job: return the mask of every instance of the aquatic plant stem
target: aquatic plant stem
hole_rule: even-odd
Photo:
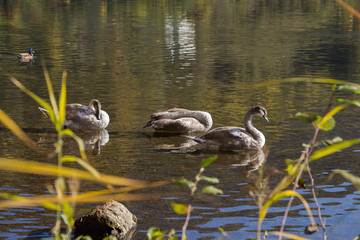
[[[52,230],[53,233],[56,239],[61,239],[60,235],[61,221],[61,208],[59,202],[58,205],[56,216],[56,221],[55,225]],[[60,169],[62,168],[62,164],[61,160],[62,156],[62,136],[58,131],[58,139],[56,145],[56,149],[58,160],[58,168]],[[60,200],[61,194],[62,196],[61,190],[62,192],[60,185],[59,187],[59,182],[62,176],[61,175],[59,170],[59,174],[57,179],[55,182],[55,187],[58,200]]]
[[[305,150],[303,153],[304,156],[305,154],[305,158],[303,160],[301,157],[303,163],[304,161],[308,166],[308,161],[311,154],[315,146],[316,141],[320,128],[315,124],[314,123],[315,131],[313,137],[310,144],[310,148],[305,148]],[[292,202],[294,198],[294,196],[291,196],[289,200],[285,211],[280,229],[280,233],[278,239],[281,240],[282,238],[282,233],[283,233],[286,221]],[[301,176],[302,176],[303,170],[305,166],[306,165],[302,164],[301,163],[299,171],[294,182],[293,191],[297,191],[296,190],[298,186],[298,182]]]
[[[186,236],[185,232],[186,232],[187,227],[189,223],[191,211],[192,207],[191,204],[188,204],[187,207],[187,214],[185,222],[182,228],[182,235],[181,240],[185,240],[187,239]]]
[[[187,212],[186,219],[182,228],[182,235],[181,240],[187,240],[186,235],[185,233],[190,220],[191,213],[192,207],[193,206],[189,203],[187,206]],[[195,177],[195,180],[194,184],[190,189],[191,191],[190,196],[192,199],[197,189],[198,182],[201,180],[201,177],[200,177],[202,173],[205,169],[204,167],[201,167],[198,173]]]
[[[307,166],[308,172],[310,178],[311,184],[311,190],[313,195],[314,201],[317,207],[318,215],[319,220],[323,229],[324,240],[327,239],[325,229],[325,225],[323,221],[321,213],[319,204],[318,203],[316,195],[314,185],[315,187],[315,182],[313,176],[312,178],[312,174],[310,170],[309,161],[306,162]]]

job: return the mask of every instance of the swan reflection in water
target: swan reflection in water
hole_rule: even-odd
[[[76,132],[76,135],[82,139],[84,143],[86,151],[87,150],[92,150],[92,154],[95,155],[100,154],[101,146],[102,146],[106,145],[109,141],[110,137],[108,131],[104,129],[100,129],[102,130],[90,131]],[[50,132],[52,133],[47,133],[44,135],[39,139],[38,143],[42,145],[42,144],[46,145],[51,144],[52,148],[55,141],[56,143],[57,139],[57,133],[53,132],[55,133]],[[70,137],[65,136],[64,139],[64,149],[68,149],[71,151],[75,151],[75,152],[79,150],[77,143]]]
[[[236,151],[226,151],[228,152],[223,151],[219,152],[220,151],[213,151],[205,149],[193,151],[193,153],[200,153],[204,159],[211,156],[217,155],[217,159],[215,162],[226,166],[229,168],[237,169],[241,169],[245,176],[249,177],[252,172],[257,171],[260,167],[264,165],[267,159],[269,151],[265,145],[262,149],[243,151],[244,150]]]
[[[268,155],[269,151],[266,145],[262,148],[251,150],[243,150],[221,151],[217,149],[210,149],[200,143],[198,143],[191,138],[185,136],[173,135],[166,133],[158,133],[156,132],[151,135],[145,135],[149,140],[154,147],[155,151],[183,154],[195,154],[200,155],[204,159],[211,156],[217,155],[218,157],[217,162],[228,166],[232,168],[243,168],[247,175],[256,170],[265,163]]]

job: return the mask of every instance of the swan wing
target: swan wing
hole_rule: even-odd
[[[97,120],[95,114],[93,110],[87,106],[79,104],[67,104],[66,107],[66,115],[65,126],[66,126],[71,129],[92,129],[94,124]]]
[[[259,145],[258,143],[251,134],[247,132],[244,128],[234,127],[220,127],[212,130],[204,134],[194,138],[194,140],[205,145],[210,148],[216,148],[220,150],[245,150],[258,149]]]
[[[197,119],[189,117],[185,118],[171,119],[160,119],[152,122],[152,127],[156,130],[161,131],[178,132],[185,133],[198,131],[202,131],[204,130],[204,126]]]

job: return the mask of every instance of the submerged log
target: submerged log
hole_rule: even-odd
[[[129,211],[125,206],[118,202],[114,201],[110,201],[101,206],[99,206],[92,210],[90,213],[79,218],[75,222],[75,228],[74,237],[76,238],[80,236],[90,236],[93,240],[102,239],[108,236],[113,236],[117,239],[130,239],[135,231],[137,220],[136,216]]]

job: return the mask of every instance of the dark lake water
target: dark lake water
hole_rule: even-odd
[[[175,107],[207,111],[212,114],[215,126],[243,126],[243,117],[250,107],[258,104],[267,108],[270,124],[255,117],[254,124],[266,135],[268,156],[265,162],[247,164],[242,154],[219,154],[217,160],[205,170],[205,175],[220,178],[218,186],[225,194],[218,196],[199,195],[194,199],[192,215],[187,233],[188,239],[216,239],[221,237],[218,227],[222,227],[232,239],[256,238],[258,207],[249,194],[249,187],[256,181],[262,181],[259,172],[275,169],[280,170],[268,180],[269,187],[274,187],[283,175],[281,171],[286,168],[285,159],[295,159],[301,155],[302,143],[309,142],[314,131],[310,125],[294,118],[296,112],[323,113],[329,101],[332,86],[324,84],[285,81],[291,78],[329,78],[360,83],[360,23],[334,1],[190,1],[127,1],[105,0],[101,1],[41,0],[36,1],[0,0],[0,108],[16,121],[42,147],[52,151],[51,123],[37,110],[37,104],[8,81],[10,74],[41,97],[48,98],[40,56],[45,61],[53,81],[55,90],[59,90],[62,71],[68,70],[68,102],[87,104],[94,98],[99,99],[111,118],[107,138],[99,149],[87,149],[90,163],[102,173],[150,181],[177,179],[183,177],[192,180],[198,171],[201,161],[211,154],[177,154],[162,150],[165,145],[178,145],[187,140],[180,136],[159,137],[141,127],[148,121],[150,113]],[[285,228],[287,232],[313,239],[322,239],[324,234],[331,239],[351,239],[360,234],[358,223],[360,216],[360,194],[353,185],[339,176],[327,179],[334,169],[343,169],[360,177],[359,145],[311,163],[311,169],[315,179],[315,189],[322,214],[326,222],[326,232],[320,231],[312,235],[304,235],[304,227],[310,224],[306,211],[298,200],[293,203]],[[166,193],[166,197],[156,200],[123,203],[139,218],[136,239],[146,239],[146,230],[157,225],[162,230],[176,229],[179,237],[185,216],[175,214],[171,208],[171,201],[186,202],[190,193],[187,189],[171,185],[145,190],[150,193]],[[45,238],[50,236],[47,230],[55,223],[55,212],[39,207],[0,210],[0,239]],[[0,192],[29,196],[48,194],[47,185],[52,184],[54,179],[50,177],[1,171]],[[56,164],[56,159],[49,159],[47,154],[34,152],[26,147],[5,128],[0,127],[0,158],[20,158]],[[337,125],[333,131],[320,133],[319,140],[340,136],[346,139],[359,138],[359,108],[349,107],[336,116]],[[279,230],[287,200],[276,202],[270,210],[262,226],[262,230]],[[31,46],[35,49],[37,58],[31,63],[18,62],[15,56],[20,52],[26,52]],[[298,191],[308,200],[316,218],[318,213],[309,188]],[[89,212],[95,204],[77,205],[76,217]],[[83,182],[81,191],[104,188],[98,184]],[[281,83],[260,87],[253,85],[278,79]],[[338,97],[352,98],[351,93],[339,93]],[[360,7],[358,1],[349,1],[356,9]],[[304,180],[311,185],[306,174]]]

